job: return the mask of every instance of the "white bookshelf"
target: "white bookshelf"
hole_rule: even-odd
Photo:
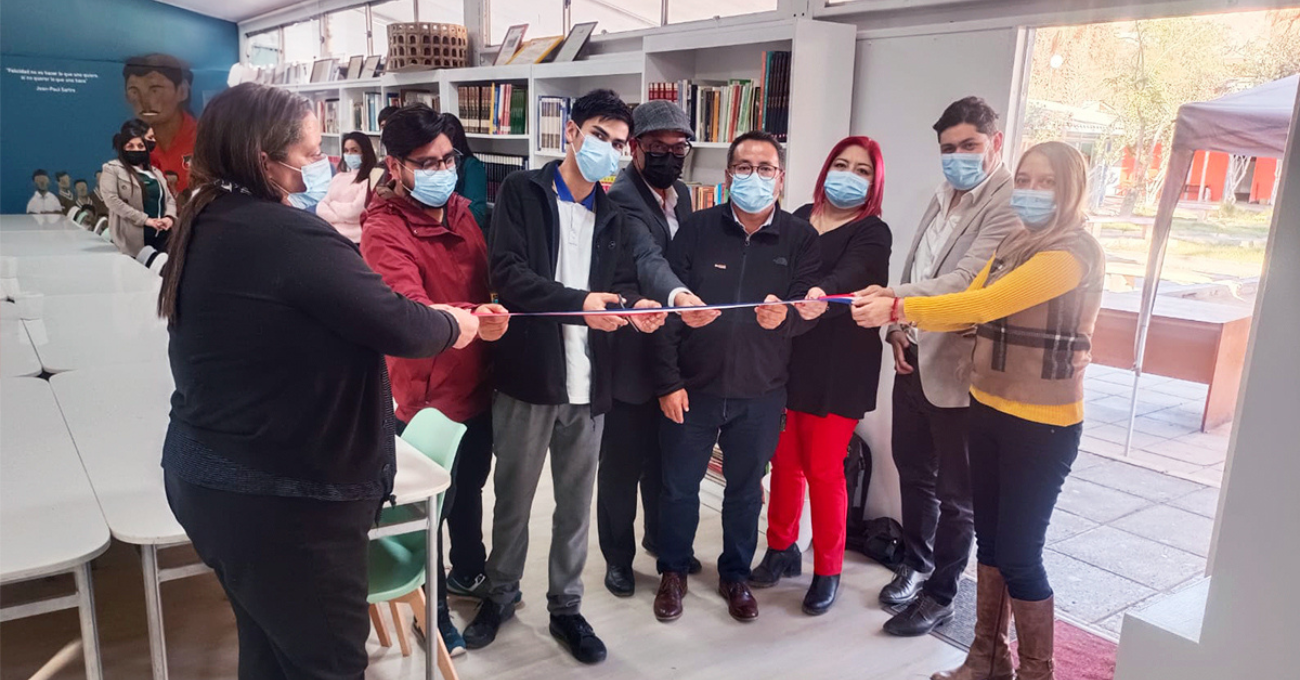
[[[562,156],[537,150],[537,100],[539,96],[577,97],[597,87],[613,89],[631,104],[646,101],[650,83],[683,80],[724,82],[736,78],[760,80],[764,50],[791,51],[790,78],[789,133],[786,145],[786,205],[792,209],[810,200],[816,177],[829,149],[849,132],[856,28],[849,24],[800,19],[681,31],[643,37],[639,50],[598,55],[576,62],[529,65],[488,66],[388,74],[374,79],[282,86],[314,99],[339,98],[340,132],[352,131],[352,104],[370,91],[384,96],[410,87],[438,91],[443,110],[458,112],[458,86],[509,83],[528,86],[528,133],[507,135],[469,134],[472,147],[487,152],[527,156],[533,168]],[[688,163],[686,181],[710,184],[723,181],[727,142],[696,143]],[[338,136],[326,139],[327,152],[337,153]],[[377,142],[378,132],[362,130]]]

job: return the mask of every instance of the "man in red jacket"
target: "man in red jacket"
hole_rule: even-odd
[[[454,193],[458,160],[444,119],[425,105],[404,108],[388,118],[383,134],[389,183],[378,186],[362,218],[361,250],[366,262],[397,292],[422,304],[449,304],[485,312],[505,312],[504,306],[490,304],[487,247],[466,198]],[[474,597],[482,597],[486,556],[482,535],[482,490],[490,470],[492,449],[491,386],[487,348],[479,342],[462,349],[445,351],[435,359],[387,359],[400,428],[425,408],[436,408],[450,419],[467,425],[452,472],[452,484],[444,501],[444,517],[449,525],[451,576],[438,579],[439,630],[453,655],[464,650],[464,641],[450,620],[445,601],[447,591]],[[480,337],[493,342],[506,332],[508,317],[485,317],[480,319]],[[443,573],[439,549],[439,577]]]

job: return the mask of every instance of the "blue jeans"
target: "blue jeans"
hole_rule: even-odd
[[[972,399],[970,418],[970,464],[974,506],[974,524],[977,541],[977,560],[981,564],[998,568],[1006,582],[1011,598],[1024,601],[1042,601],[1053,595],[1043,563],[1046,534],[1059,494],[1077,456],[1083,424],[1060,427],[1031,422],[999,411]]]
[[[699,491],[716,441],[723,452],[723,474],[726,480],[722,512],[723,550],[718,560],[718,571],[724,581],[747,581],[757,543],[758,523],[762,505],[761,480],[774,453],[782,427],[786,393],[782,387],[759,397],[747,399],[725,399],[697,393],[689,393],[690,407],[681,425],[664,419],[661,432],[663,488],[660,500],[659,572],[687,573],[699,519]]]

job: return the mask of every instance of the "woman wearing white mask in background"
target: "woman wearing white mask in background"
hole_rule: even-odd
[[[324,197],[317,207],[317,215],[331,224],[344,236],[356,244],[361,242],[361,216],[365,209],[369,188],[369,179],[371,172],[378,164],[373,145],[368,136],[360,132],[351,132],[343,136],[343,155]]]
[[[1078,452],[1083,417],[1084,373],[1090,361],[1090,344],[1103,293],[1105,258],[1102,248],[1086,230],[1087,163],[1077,150],[1061,142],[1046,142],[1026,151],[1017,169],[1011,203],[1025,227],[1009,235],[966,292],[923,298],[896,298],[878,294],[856,298],[852,316],[862,326],[872,328],[891,323],[912,323],[928,331],[975,332],[976,338],[972,373],[969,453],[980,573],[976,637],[966,661],[959,669],[934,675],[933,680],[1052,680],[1054,603],[1042,559],[1046,531],[1058,496]],[[1020,669],[1013,673],[1007,635],[1013,611],[1019,640]]]

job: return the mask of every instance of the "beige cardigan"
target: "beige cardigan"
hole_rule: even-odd
[[[134,258],[144,246],[144,227],[148,217],[143,210],[143,193],[140,184],[132,175],[136,170],[126,167],[119,159],[103,164],[103,174],[100,180],[101,197],[109,212],[109,227],[113,242],[121,252]],[[168,188],[163,172],[157,168],[151,168],[151,172],[159,183],[165,197],[166,207],[164,215],[176,219],[177,211],[175,200]]]

